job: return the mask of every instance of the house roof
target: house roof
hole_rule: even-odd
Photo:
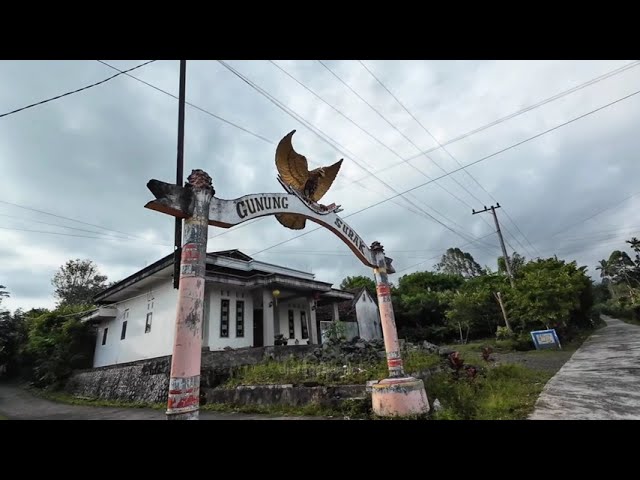
[[[345,320],[349,320],[354,319],[356,305],[360,298],[366,290],[366,287],[362,287],[358,289],[348,289],[345,291],[352,292],[353,298],[349,300],[345,300],[337,303],[338,307],[338,314],[340,319]],[[316,315],[317,321],[331,321],[333,317],[333,307],[331,303],[326,304],[320,304],[316,309]],[[374,296],[370,295],[368,296],[373,299],[377,306],[377,300]]]
[[[251,288],[263,285],[274,285],[306,291],[310,290],[319,292],[323,298],[344,299],[351,299],[353,294],[348,292],[331,288],[331,283],[316,280],[313,274],[285,267],[258,261],[238,250],[234,249],[207,253],[206,274],[207,281],[212,282]],[[129,298],[130,294],[142,291],[150,287],[159,280],[168,280],[173,278],[174,253],[171,253],[148,266],[136,272],[99,293],[93,299],[98,303],[111,303]]]

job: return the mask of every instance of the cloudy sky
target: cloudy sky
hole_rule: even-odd
[[[635,92],[640,80],[640,68],[635,66],[453,142],[447,142],[631,63],[622,61],[363,61],[372,74],[359,61],[225,61],[254,85],[249,85],[217,61],[188,61],[186,115],[185,174],[198,167],[212,175],[217,197],[233,198],[249,193],[280,192],[274,161],[275,144],[294,128],[294,147],[316,167],[345,158],[340,175],[322,202],[342,204],[345,216],[518,143]],[[68,258],[91,258],[111,280],[119,280],[172,251],[173,218],[142,208],[152,197],[145,185],[150,178],[175,181],[177,100],[153,87],[178,95],[178,61],[157,61],[132,72],[141,82],[123,75],[94,88],[0,118],[0,281],[12,294],[2,305],[10,309],[54,306],[50,278]],[[367,242],[380,241],[402,274],[432,268],[446,248],[463,245],[481,264],[495,268],[500,249],[490,213],[472,216],[471,210],[498,202],[503,206],[498,212],[510,253],[514,249],[528,257],[557,255],[587,265],[593,276],[596,263],[637,233],[635,215],[640,203],[639,191],[640,95],[636,95],[396,198],[349,217],[348,221]],[[0,61],[0,114],[97,82],[117,72],[95,60],[91,61]],[[372,274],[328,231],[320,230],[255,255],[265,261],[312,271],[321,280],[339,283],[344,276]],[[208,251],[237,248],[249,255],[299,235],[269,217],[232,230],[210,228]],[[121,70],[145,62],[105,60]],[[17,205],[85,222],[80,223],[21,208]]]

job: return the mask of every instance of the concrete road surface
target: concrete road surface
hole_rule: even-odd
[[[0,383],[0,415],[6,417],[10,420],[165,420],[166,417],[163,410],[157,410],[142,408],[119,408],[70,405],[54,402],[36,397],[15,385],[5,384]],[[205,420],[318,420],[322,417],[283,417],[235,413],[200,412],[200,419]]]
[[[609,317],[603,316],[608,325],[591,335],[547,384],[537,402],[530,420],[621,420],[640,419],[640,328]]]

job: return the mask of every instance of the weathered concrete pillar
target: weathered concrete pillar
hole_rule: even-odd
[[[374,242],[371,247],[377,266],[374,270],[377,286],[377,294],[389,373],[389,377],[372,386],[372,406],[375,414],[379,416],[411,416],[427,413],[429,409],[428,400],[422,380],[407,376],[404,371],[397,333],[389,283],[387,273],[387,266],[383,247],[378,242]]]
[[[166,413],[168,420],[197,420],[199,416],[199,401],[202,331],[204,304],[206,253],[210,201],[214,193],[211,182],[211,177],[202,170],[193,170],[189,177],[187,186],[193,199],[193,214],[184,221],[184,239],[182,248],[179,289],[169,389],[168,406]]]
[[[308,300],[309,310],[309,329],[310,329],[309,333],[310,343],[314,344],[318,344],[320,342],[318,341],[317,322],[315,301],[313,298]]]
[[[263,289],[263,324],[264,346],[274,346],[275,327],[274,316],[275,301],[270,291],[266,289]]]
[[[336,322],[340,320],[339,315],[338,303],[336,302],[335,301],[332,305],[332,321]]]

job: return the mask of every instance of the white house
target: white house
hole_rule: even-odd
[[[316,280],[313,274],[258,261],[237,250],[207,253],[203,335],[203,347],[212,350],[273,345],[277,335],[282,334],[288,345],[320,343],[320,328],[316,318],[316,308],[328,305],[333,313],[332,320],[339,320],[338,303],[355,300],[353,293],[332,288],[332,284]],[[98,332],[93,367],[98,367],[163,356],[172,354],[178,291],[173,288],[173,254],[170,254],[101,292],[94,298],[99,308],[85,316],[84,320],[95,324]],[[361,326],[360,331],[379,328],[379,319],[377,326]]]

